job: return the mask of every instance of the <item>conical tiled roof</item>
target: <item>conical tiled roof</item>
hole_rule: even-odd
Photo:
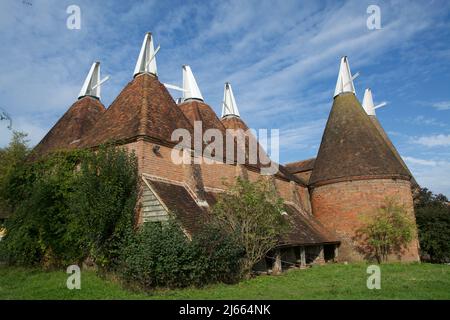
[[[225,157],[226,153],[226,130],[224,126],[215,113],[211,107],[202,101],[197,100],[193,99],[190,99],[178,105],[190,122],[194,127],[194,131],[196,126],[195,122],[200,122],[202,130],[200,137],[194,135],[194,139],[198,139],[203,146],[203,151],[207,146],[208,144],[214,141],[218,137],[211,137],[208,141],[204,141],[204,135],[207,130],[212,129],[216,129],[220,131],[222,139],[222,156]],[[210,150],[212,151],[211,155],[220,157],[214,150]]]
[[[375,126],[381,135],[385,142],[394,154],[396,158],[402,165],[411,177],[411,183],[415,185],[418,185],[416,181],[411,172],[402,158],[390,139],[378,120],[376,116],[369,115],[369,117],[372,122]]]
[[[228,116],[221,119],[221,121],[226,129],[232,129],[236,130],[237,129],[241,129],[245,131],[249,129],[247,125],[242,121],[240,117],[236,116]]]
[[[163,84],[159,82],[157,78],[146,73],[138,75],[126,86],[99,120],[97,124],[81,142],[81,147],[93,147],[108,142],[122,142],[131,141],[138,137],[147,137],[159,141],[172,143],[171,138],[172,132],[177,129],[182,128],[186,129],[193,135],[193,128],[189,121],[178,107]]]
[[[208,129],[217,129],[224,133],[225,133],[225,127],[211,107],[202,101],[190,99],[178,105],[193,126],[195,121],[202,121],[202,126],[204,131]]]
[[[89,96],[84,96],[74,103],[62,117],[58,121],[42,140],[35,148],[33,154],[34,158],[39,157],[54,151],[66,149],[72,149],[77,147],[81,139],[97,122],[101,117],[105,111],[105,108],[101,102],[96,98]]]
[[[344,93],[335,97],[333,105],[328,120],[310,181],[312,185],[322,184],[331,182],[365,178],[390,177],[406,179],[410,180],[410,175],[398,160],[367,115],[353,93]]]

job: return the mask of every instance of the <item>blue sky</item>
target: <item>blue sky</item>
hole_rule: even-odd
[[[37,143],[75,100],[92,62],[101,61],[103,74],[112,77],[102,88],[102,101],[107,107],[130,80],[145,32],[151,31],[157,44],[162,46],[157,58],[160,81],[181,85],[181,64],[190,64],[207,103],[219,114],[224,82],[231,81],[242,118],[253,128],[280,128],[280,159],[282,163],[315,157],[330,109],[341,55],[348,55],[352,71],[362,73],[355,81],[357,95],[361,101],[365,87],[371,87],[376,102],[388,101],[389,105],[376,111],[379,119],[420,184],[450,197],[450,2],[446,1],[259,1],[123,1],[1,0],[0,8],[0,106],[12,116],[14,129],[28,132],[32,144]],[[369,30],[366,25],[367,8],[372,3],[381,8],[381,30]],[[81,30],[68,30],[66,8],[73,3],[81,8]],[[3,121],[0,125],[0,146],[6,145],[12,135]]]

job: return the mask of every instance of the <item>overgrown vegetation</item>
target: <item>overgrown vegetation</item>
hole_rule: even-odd
[[[125,239],[132,233],[135,224],[138,178],[136,157],[121,148],[103,147],[96,153],[90,152],[86,153],[81,160],[80,169],[76,177],[73,193],[70,200],[71,212],[76,215],[71,232],[81,235],[79,242],[83,256],[89,256],[93,258],[98,266],[106,268],[114,268],[118,262],[118,256]]]
[[[134,209],[137,185],[137,171],[135,158],[122,149],[103,147],[96,152],[84,151],[58,152],[36,162],[18,161],[2,179],[2,194],[12,214],[5,224],[7,232],[0,244],[0,251],[4,260],[10,264],[27,265],[41,265],[46,268],[53,268],[75,263],[80,264],[88,258],[93,259],[98,266],[109,267],[114,264],[117,251],[127,232],[131,232],[134,221]]]
[[[385,203],[374,216],[366,217],[363,226],[357,231],[357,235],[362,243],[361,250],[367,255],[376,259],[378,263],[386,262],[390,254],[399,253],[411,242],[415,234],[415,224],[408,216],[407,211],[404,206],[396,202],[395,199],[388,198]]]
[[[427,189],[422,187],[419,191],[415,200],[415,207],[416,221],[419,233],[419,237],[421,253],[421,257],[423,260],[437,263],[450,262],[450,205],[447,198],[441,194],[436,195]]]
[[[102,147],[95,151],[81,150],[54,153],[36,161],[27,160],[31,153],[26,144],[25,135],[16,133],[9,147],[1,150],[1,160],[6,164],[1,174],[1,203],[8,211],[10,216],[5,225],[7,232],[0,244],[0,259],[10,265],[42,267],[46,269],[62,268],[72,264],[89,264],[104,272],[112,271],[128,282],[146,288],[158,286],[173,287],[198,286],[218,282],[231,283],[241,278],[242,259],[245,253],[234,232],[226,232],[213,223],[207,224],[190,239],[184,234],[181,226],[174,220],[166,224],[147,224],[139,228],[135,222],[138,182],[137,166],[135,156],[120,148],[109,146]]]
[[[16,184],[20,184],[20,181],[16,181],[15,173],[19,167],[21,167],[29,153],[27,135],[20,132],[14,131],[12,138],[8,146],[4,148],[0,148],[0,218],[8,216],[11,212],[13,210],[11,201],[17,200],[16,195],[12,192],[15,190],[10,187]]]
[[[218,201],[213,208],[213,214],[220,229],[230,234],[234,234],[245,250],[245,256],[242,263],[242,270],[244,275],[248,275],[255,264],[263,258],[269,251],[275,247],[279,239],[280,234],[288,227],[287,222],[282,215],[284,208],[283,200],[279,197],[270,181],[264,179],[254,182],[238,178],[234,185],[228,185],[227,191],[219,197]]]
[[[232,283],[244,277],[248,277],[254,264],[260,260],[272,249],[276,246],[280,234],[287,227],[282,215],[284,208],[282,199],[278,197],[268,180],[252,182],[238,178],[233,185],[227,185],[227,191],[219,196],[217,203],[213,206],[211,219],[202,226],[202,231],[192,234],[192,239],[188,239],[182,230],[181,226],[175,221],[159,224],[147,224],[137,232],[131,236],[122,253],[122,259],[121,272],[127,281],[147,288],[152,287],[170,287],[201,286],[217,282]]]
[[[239,279],[240,269],[240,261],[243,255],[243,250],[232,236],[210,226],[206,224],[202,231],[194,235],[191,242],[183,232],[179,224],[172,220],[166,223],[149,223],[145,225],[130,238],[122,253],[122,263],[120,271],[126,280],[132,284],[137,284],[142,288],[163,287],[170,287],[203,286],[207,284],[219,282],[232,283]]]

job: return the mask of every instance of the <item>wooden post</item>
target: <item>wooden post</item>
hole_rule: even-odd
[[[318,258],[318,262],[319,264],[323,264],[325,263],[324,252],[324,247],[322,244],[320,247],[320,250]]]
[[[301,247],[300,250],[301,266],[301,268],[305,268],[306,266],[306,256],[305,247]]]
[[[281,255],[281,254],[280,250],[276,250],[275,253],[275,259],[273,263],[272,270],[272,274],[275,275],[281,274],[282,270]]]

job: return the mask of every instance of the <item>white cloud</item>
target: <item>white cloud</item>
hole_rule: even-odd
[[[312,148],[318,148],[320,141],[320,137],[322,134],[326,123],[326,119],[320,119],[309,122],[301,123],[301,126],[293,128],[286,128],[280,130],[280,150],[295,150]]]
[[[432,104],[432,107],[436,108],[438,110],[450,110],[450,101],[440,101],[442,102],[437,102]]]
[[[12,126],[12,130],[10,130],[7,128],[7,124],[3,122],[0,122],[0,145],[7,145],[12,137],[13,130],[23,132],[28,134],[29,145],[32,147],[38,143],[41,139],[49,131],[50,127],[35,120],[31,120],[27,118],[20,117],[18,118],[13,118]]]
[[[429,118],[422,115],[419,115],[414,118],[410,118],[405,120],[407,124],[408,123],[422,126],[423,125],[432,126],[437,127],[435,126],[441,127],[445,127],[448,125],[445,123],[441,122],[434,118]]]
[[[412,157],[404,156],[403,159],[405,160],[414,176],[418,182],[422,187],[426,187],[430,189],[435,193],[442,193],[447,196],[450,196],[450,162],[446,159],[423,159]]]
[[[70,31],[66,29],[66,6],[72,2],[56,0],[34,1],[31,7],[25,6],[19,1],[0,1],[0,57],[0,93],[2,105],[20,125],[17,129],[28,130],[32,141],[37,142],[74,101],[92,61],[101,60],[103,74],[111,75],[111,79],[102,89],[102,100],[107,106],[132,77],[133,69],[145,31],[152,31],[161,50],[157,58],[160,79],[164,82],[181,83],[181,65],[186,63],[191,65],[207,103],[220,113],[224,81],[231,81],[242,117],[252,128],[280,128],[282,156],[287,155],[289,161],[315,156],[331,104],[340,56],[349,55],[353,71],[361,71],[362,75],[356,82],[358,93],[362,93],[361,82],[376,88],[378,84],[392,89],[380,91],[392,94],[382,98],[394,101],[404,88],[413,85],[417,74],[423,75],[430,70],[429,63],[442,63],[442,59],[429,59],[433,56],[423,32],[433,30],[450,4],[443,2],[425,8],[423,3],[397,4],[394,0],[381,3],[383,30],[369,31],[366,26],[366,3],[357,1],[329,2],[262,1],[258,0],[204,2],[200,5],[182,1],[175,5],[156,0],[133,2],[106,1],[98,2],[76,0],[82,11],[82,30]],[[418,141],[431,146],[448,145],[448,135],[419,137]],[[434,125],[443,120],[426,117],[414,119],[418,125]],[[395,127],[398,139],[409,141],[408,131]],[[0,146],[7,143],[8,132],[0,125]],[[442,110],[450,107],[449,100],[435,103],[435,108]],[[415,165],[430,168],[438,168],[429,162]],[[444,42],[439,51],[448,55]]]
[[[450,146],[450,135],[440,134],[436,135],[432,135],[428,136],[417,137],[412,140],[412,142],[418,144],[428,147]]]
[[[401,157],[405,160],[405,162],[412,164],[416,164],[426,166],[433,166],[431,167],[437,166],[438,163],[436,161],[432,160],[428,160],[411,157],[403,156],[405,157]]]

